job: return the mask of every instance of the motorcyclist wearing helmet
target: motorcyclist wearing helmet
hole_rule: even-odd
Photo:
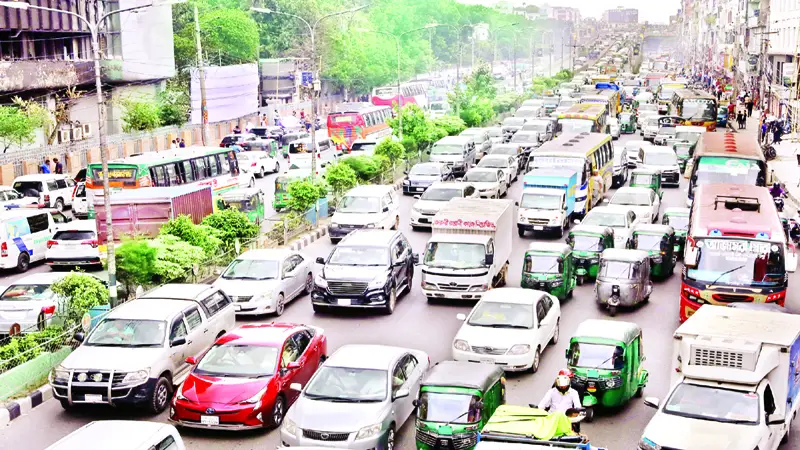
[[[784,192],[783,188],[779,182],[775,182],[770,189],[770,191],[771,195],[775,198],[779,198],[783,196]]]
[[[561,370],[556,378],[553,386],[545,395],[538,405],[539,409],[565,413],[570,409],[578,409],[582,408],[581,402],[578,392],[570,387],[570,380],[572,373],[568,370]]]

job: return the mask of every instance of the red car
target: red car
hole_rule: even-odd
[[[212,347],[198,359],[189,356],[186,362],[195,365],[180,388],[175,393],[170,411],[170,422],[179,426],[199,428],[239,430],[280,426],[287,411],[300,393],[289,388],[292,383],[306,384],[327,356],[327,340],[322,329],[311,326],[285,323],[246,324],[220,337]]]

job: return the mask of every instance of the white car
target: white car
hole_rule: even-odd
[[[618,119],[614,118],[607,119],[607,123],[609,127],[609,133],[612,137],[612,139],[617,139],[620,137],[621,133],[620,125]]]
[[[641,223],[653,223],[657,221],[659,217],[660,203],[660,198],[652,189],[644,187],[633,187],[625,186],[618,189],[608,203],[611,206],[617,206],[626,207],[635,212]]]
[[[660,128],[658,122],[660,116],[652,115],[647,118],[642,128],[641,134],[644,140],[653,142]]]
[[[553,296],[543,291],[518,288],[500,288],[487,291],[468,315],[458,314],[457,318],[464,322],[453,340],[452,355],[454,360],[499,365],[506,371],[538,371],[541,354],[550,343],[557,344],[559,336],[559,326],[561,314],[559,300]]]
[[[36,205],[37,203],[36,199],[25,197],[22,194],[11,187],[7,186],[0,186],[0,209],[4,210],[9,208],[22,207]]]
[[[587,225],[606,227],[610,227],[614,232],[614,248],[624,248],[630,236],[632,227],[639,222],[635,212],[626,206],[597,206],[591,210],[582,221],[576,219],[576,223]]]
[[[675,151],[668,147],[658,146],[646,146],[640,150],[640,161],[639,168],[653,170],[659,172],[661,177],[662,185],[668,185],[679,186],[681,177],[680,168]]]
[[[72,197],[72,213],[77,218],[84,219],[88,218],[88,203],[87,194],[85,186],[85,182],[78,182],[75,187]]]
[[[479,196],[479,192],[471,183],[461,182],[437,182],[432,185],[420,196],[415,196],[418,200],[412,205],[410,219],[412,229],[416,230],[424,227],[430,229],[434,217],[446,203],[453,198],[474,198]]]
[[[238,152],[236,156],[240,169],[244,172],[253,174],[259,178],[264,178],[268,172],[276,173],[280,172],[280,162],[275,158],[270,156],[269,152],[258,150]]]
[[[501,127],[497,126],[491,127],[486,128],[489,135],[490,141],[493,146],[499,144],[503,142],[503,132]]]
[[[299,253],[286,249],[259,249],[246,251],[236,258],[213,284],[227,294],[234,303],[236,315],[259,315],[273,313],[277,316],[283,315],[286,304],[296,298],[311,292],[313,285],[313,276],[309,259]]]
[[[501,169],[507,177],[507,183],[509,186],[512,182],[517,180],[519,171],[519,165],[516,157],[508,155],[494,154],[490,154],[481,159],[477,167],[482,168],[486,168]]]
[[[139,420],[97,420],[89,423],[66,436],[47,448],[46,450],[90,450],[107,447],[112,443],[118,448],[123,447],[127,450],[185,450],[186,448],[182,439],[176,428],[169,424]]]
[[[59,273],[47,272],[25,276],[10,284],[0,295],[0,334],[9,334],[10,329],[17,324],[20,332],[25,333],[41,330],[52,324],[59,322],[59,317],[65,313],[68,306],[65,301],[50,289],[51,285],[60,280],[69,274],[64,272]]]
[[[506,195],[508,189],[507,176],[502,169],[482,168],[477,167],[468,170],[462,180],[471,183],[478,191],[481,198],[499,198]]]
[[[627,168],[636,168],[641,161],[640,156],[640,150],[645,147],[650,145],[649,143],[643,140],[633,140],[625,142],[624,147],[624,158],[627,164]]]
[[[328,227],[328,233],[332,242],[337,242],[355,229],[367,228],[390,229],[399,229],[399,201],[394,186],[388,185],[362,185],[351,189],[340,201]]]
[[[63,225],[55,232],[52,238],[48,240],[46,246],[45,263],[53,268],[58,267],[93,266],[100,269],[102,268],[95,220],[76,220]]]
[[[31,197],[38,200],[38,204],[48,208],[54,208],[61,211],[72,204],[72,196],[75,183],[69,176],[61,174],[33,174],[20,176],[14,179],[12,186],[16,191],[27,197]]]
[[[641,130],[644,126],[648,118],[655,116],[659,116],[658,115],[657,109],[654,104],[652,110],[648,109],[642,109],[643,107],[647,107],[652,105],[647,104],[640,106],[640,111],[637,116],[637,127]]]

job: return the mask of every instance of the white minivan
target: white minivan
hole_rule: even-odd
[[[47,448],[46,450],[97,450],[111,448],[130,450],[186,450],[180,435],[174,426],[162,423],[136,420],[102,420],[88,423]]]
[[[61,211],[72,204],[72,196],[75,185],[74,180],[67,175],[59,174],[30,174],[16,177],[12,183],[12,187],[26,197],[32,197],[37,198],[40,205],[49,208],[54,208]]]
[[[332,242],[337,242],[354,230],[365,228],[388,229],[399,229],[399,200],[394,186],[388,185],[362,185],[351,189],[340,201],[328,227],[328,232]]]
[[[288,162],[290,167],[295,166],[298,168],[310,168],[312,155],[311,146],[311,137],[295,140],[289,144],[289,151]],[[316,138],[317,169],[326,166],[330,163],[334,162],[338,156],[338,151],[329,138]]]
[[[15,268],[21,272],[27,271],[31,263],[42,260],[46,257],[47,243],[54,234],[59,224],[69,222],[69,219],[60,212],[53,210],[26,208],[18,208],[4,211],[0,211],[0,269],[10,269]]]

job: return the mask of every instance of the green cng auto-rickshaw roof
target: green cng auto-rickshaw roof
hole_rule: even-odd
[[[584,225],[580,224],[573,227],[570,231],[570,235],[582,235],[580,234],[589,235],[606,235],[613,236],[613,229],[606,227],[594,225]]]
[[[605,249],[601,254],[601,260],[609,260],[629,262],[632,263],[641,262],[649,259],[649,253],[643,250],[625,249],[609,248],[611,249]]]
[[[450,361],[442,361],[434,366],[422,383],[423,386],[456,387],[469,388],[482,391],[486,391],[503,376],[504,372],[499,366],[477,363]]]
[[[635,234],[643,234],[662,235],[667,234],[671,235],[674,234],[674,229],[672,226],[659,224],[637,224],[632,231]]]
[[[663,216],[690,216],[690,209],[681,207],[669,207],[664,210]]]
[[[600,338],[613,340],[626,343],[627,344],[633,341],[637,337],[641,335],[642,330],[637,324],[630,322],[611,320],[588,319],[580,323],[573,335],[573,338]]]
[[[543,253],[566,254],[571,252],[572,248],[568,245],[564,243],[557,243],[538,242],[530,244],[527,252]]]
[[[660,172],[650,169],[641,168],[637,168],[630,172],[631,177],[633,177],[637,175],[650,176],[660,176]]]
[[[247,200],[253,197],[263,193],[261,189],[257,188],[242,188],[222,193],[220,196],[224,201],[229,202],[233,202]]]

